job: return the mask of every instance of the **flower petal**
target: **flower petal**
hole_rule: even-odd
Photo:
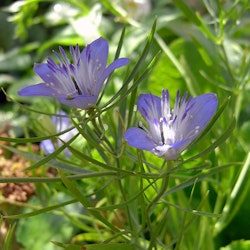
[[[46,84],[46,82],[49,83],[53,83],[55,85],[56,82],[57,84],[57,80],[54,76],[54,72],[49,68],[47,64],[43,63],[35,63],[34,67],[34,71]]]
[[[188,113],[183,122],[179,128],[179,130],[177,133],[181,134],[186,135],[190,134],[191,131],[195,132],[196,130],[196,134],[193,139],[198,136],[207,125],[211,119],[214,115],[216,111],[218,103],[218,100],[216,95],[212,93],[208,93],[210,94],[205,94],[192,98],[188,103],[187,110],[189,110]]]
[[[186,140],[179,141],[171,145],[163,144],[165,145],[157,146],[153,149],[153,153],[158,156],[161,157],[162,157],[167,160],[176,160],[181,152],[185,149],[190,142],[189,141],[189,140],[184,139]]]
[[[87,64],[91,63],[90,62],[91,59],[95,65],[96,61],[97,60],[98,60],[98,64],[102,66],[101,67],[105,68],[107,63],[108,53],[108,43],[104,38],[100,37],[100,38],[94,41],[85,47],[81,54],[81,60]]]
[[[141,94],[138,99],[138,109],[142,116],[149,122],[156,120],[154,119],[159,120],[161,116],[161,98],[157,96],[155,96],[151,94]]]
[[[66,112],[65,112],[61,110],[55,113],[57,114],[51,117],[51,121],[52,121],[56,128],[56,132],[58,133],[65,130],[69,127],[70,121],[70,120],[67,116]],[[71,132],[66,132],[69,133]]]
[[[68,106],[75,108],[87,109],[91,107],[92,106],[94,106],[97,100],[97,96],[86,96],[81,95],[77,96],[72,99],[67,99],[64,97],[57,98],[60,102]]]
[[[44,153],[45,154],[50,154],[54,152],[55,150],[55,148],[51,140],[49,139],[45,140],[44,140],[40,143],[40,147],[41,149]]]
[[[129,63],[129,59],[127,58],[120,58],[118,59],[113,62],[106,68],[101,76],[98,80],[97,86],[96,89],[98,93],[101,89],[104,82],[109,75],[116,69],[125,65]]]
[[[177,142],[171,145],[171,148],[175,151],[177,156],[185,149],[186,149],[188,145],[192,142],[194,138],[189,138],[179,141],[177,141]]]
[[[51,58],[49,57],[46,63],[35,64],[34,69],[35,73],[45,82],[39,84],[26,87],[19,91],[19,95],[26,96],[48,96],[56,98],[63,104],[76,108],[88,109],[89,107],[94,106],[96,102],[104,81],[116,68],[123,66],[129,62],[129,59],[123,58],[118,59],[112,63],[106,68],[108,53],[108,44],[106,40],[102,38],[100,38],[87,45],[81,53],[78,46],[74,49],[73,45],[70,48],[70,52],[73,60],[69,60],[64,50],[60,47],[60,53],[53,52],[57,60],[58,64]]]
[[[143,150],[153,151],[151,150],[154,148],[154,144],[152,140],[150,139],[145,131],[139,128],[132,127],[127,130],[124,136],[124,138],[128,143],[130,146]]]
[[[47,86],[46,85],[45,83],[41,83],[39,84],[31,85],[24,88],[17,92],[21,96],[45,96],[56,97],[58,95],[57,91],[54,90]]]
[[[138,102],[138,108],[143,117],[148,121],[148,131],[137,128],[132,128],[127,131],[125,135],[125,140],[127,140],[129,145],[140,149],[149,150],[154,154],[167,160],[173,160],[177,159],[180,153],[202,132],[214,115],[216,111],[218,103],[218,100],[216,95],[212,93],[202,95],[194,98],[189,98],[187,101],[187,93],[180,99],[179,91],[177,94],[176,101],[173,111],[170,108],[168,90],[162,92],[162,98],[149,94],[140,95]]]

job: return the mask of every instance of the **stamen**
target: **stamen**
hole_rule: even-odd
[[[146,131],[146,129],[142,122],[140,120],[138,123],[138,128],[142,129],[142,130]]]
[[[160,131],[161,129],[161,135],[160,133],[161,137],[161,139],[163,146],[165,144],[165,140],[164,136],[163,127],[162,123],[160,123],[160,128],[161,126]]]
[[[74,77],[72,75],[71,78],[73,82],[78,94],[81,95],[82,95],[82,93]]]
[[[195,134],[199,133],[200,127],[201,126],[196,126],[195,129]]]
[[[73,100],[74,99],[71,95],[67,95],[66,100]]]

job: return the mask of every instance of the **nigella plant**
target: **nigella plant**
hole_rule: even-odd
[[[62,47],[59,47],[60,53],[53,52],[59,63],[58,65],[53,59],[49,57],[46,63],[35,64],[34,69],[35,73],[44,81],[42,83],[25,87],[18,92],[20,96],[45,96],[54,97],[64,104],[74,108],[88,109],[96,104],[100,92],[106,79],[115,69],[128,64],[129,60],[128,58],[119,58],[107,66],[108,50],[108,44],[106,40],[102,38],[100,38],[87,45],[81,53],[78,44],[76,47],[70,46],[70,52],[72,60],[69,59]]]
[[[148,123],[148,127],[146,128],[142,126],[140,128],[132,127],[127,130],[124,137],[130,146],[143,150],[151,151],[154,154],[167,160],[176,160],[182,151],[189,146],[205,128],[215,113],[217,108],[218,102],[217,96],[212,93],[205,94],[195,97],[188,98],[187,93],[181,98],[179,90],[177,93],[173,110],[170,107],[170,96],[168,90],[162,90],[162,97],[155,96],[151,94],[141,94],[138,99],[138,109],[141,114]]]
[[[58,136],[59,137],[55,140],[49,139],[44,140],[40,143],[40,147],[42,151],[43,151],[45,155],[53,153],[55,149],[63,145],[64,142],[68,142],[77,132],[76,128],[73,129],[62,134]],[[67,114],[63,111],[59,111],[53,116],[51,118],[52,123],[55,127],[55,132],[58,133],[62,132],[70,128],[73,125],[70,123],[70,119],[66,116]],[[65,154],[68,158],[70,155],[70,151],[66,148],[64,151]]]

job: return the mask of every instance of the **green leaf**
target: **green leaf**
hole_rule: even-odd
[[[250,240],[237,240],[239,241],[235,241],[225,247],[221,247],[220,250],[250,250]]]
[[[191,9],[185,1],[181,0],[173,0],[174,4],[180,9],[182,10],[182,11],[185,15],[185,16],[189,18],[189,20],[190,20],[198,26],[202,25],[200,20],[195,13],[193,9]]]
[[[84,246],[86,250],[119,250],[117,249],[122,250],[134,250],[135,248],[132,244],[120,243],[111,243],[107,244],[96,244],[86,245]]]
[[[31,67],[32,63],[31,56],[28,54],[23,54],[20,52],[20,48],[15,48],[6,53],[3,54],[2,52],[0,55],[0,71],[8,71],[12,70],[16,71],[20,70],[24,70],[30,67]]]
[[[12,215],[7,215],[3,216],[3,218],[10,219],[21,219],[35,216],[49,212],[53,211],[54,210],[65,206],[71,204],[78,202],[78,201],[74,199],[69,201],[48,207],[39,209],[32,212],[22,214]]]
[[[54,243],[55,245],[67,250],[83,250],[83,248],[81,246],[73,244],[64,244],[59,242],[53,241],[52,240],[53,245]]]
[[[114,232],[118,232],[119,230],[111,223],[102,216],[99,212],[94,210],[90,210],[89,208],[93,207],[91,202],[89,201],[87,197],[86,197],[81,193],[77,187],[76,182],[73,181],[68,179],[60,170],[59,173],[61,177],[63,182],[68,189],[72,194],[83,206],[83,207],[87,209],[91,215],[99,221],[101,222],[109,228],[113,230]]]
[[[7,227],[9,227],[6,235],[4,239],[4,246],[3,250],[7,250],[12,249],[13,245],[11,244],[13,244],[13,240],[15,236],[16,223],[12,223],[14,224],[11,224]],[[1,223],[0,225],[1,227]]]
[[[35,17],[36,14],[38,9],[38,1],[19,1],[18,3],[16,2],[12,4],[12,5],[8,7],[8,10],[14,14],[9,18],[9,21],[15,22],[16,26],[15,36],[19,38],[26,39],[28,36],[28,27],[34,25]]]
[[[24,247],[24,249],[41,250],[41,249],[52,250],[58,250],[58,248],[50,242],[51,240],[60,241],[65,241],[69,240],[73,232],[73,228],[71,224],[62,216],[58,216],[44,213],[34,217],[26,218],[19,220],[19,221],[16,233],[17,239]]]
[[[214,167],[214,168],[210,170],[209,169],[207,173],[203,173],[196,175],[193,177],[172,188],[165,192],[163,197],[165,197],[171,194],[175,193],[188,187],[194,185],[194,183],[197,183],[220,172],[226,170],[228,170],[229,167],[241,165],[238,163],[232,162],[234,163],[231,163],[221,166]]]
[[[179,72],[175,66],[171,61],[168,56],[164,53],[162,53],[159,59],[157,64],[154,68],[149,76],[149,80],[147,83],[147,90],[152,93],[156,95],[159,95],[164,88],[168,88],[169,92],[172,93],[176,93],[178,89],[180,89],[183,85],[183,80]]]
[[[174,4],[183,12],[186,18],[187,18],[196,25],[198,26],[203,33],[205,35],[215,42],[218,40],[216,38],[205,23],[203,19],[199,14],[200,13],[196,12],[191,8],[189,6],[186,1],[180,0],[173,0]]]
[[[40,55],[45,51],[50,48],[60,45],[61,46],[68,46],[77,44],[82,45],[83,43],[83,39],[78,36],[73,35],[69,35],[61,34],[63,35],[58,35],[54,37],[53,38],[48,40],[48,41],[43,43],[39,48],[37,52],[38,55]]]
[[[69,250],[82,250],[84,249],[80,246],[76,245],[69,245],[64,249]]]
[[[250,153],[248,153],[248,154],[240,172],[239,173],[232,189],[229,196],[223,209],[221,218],[217,221],[215,233],[217,234],[221,232],[231,221],[240,209],[242,206],[243,202],[248,200],[247,197],[249,193],[250,189],[250,184],[249,180],[250,174],[249,170],[250,164]]]
[[[149,34],[147,41],[140,58],[139,59],[134,67],[132,71],[128,76],[120,90],[107,102],[100,108],[104,110],[103,111],[108,109],[114,106],[122,99],[124,98],[120,97],[118,101],[115,102],[116,99],[120,96],[127,96],[135,87],[131,86],[130,91],[127,91],[127,88],[129,84],[132,80],[138,73],[142,66],[145,62],[145,58],[146,58],[149,52],[153,42],[156,28],[156,19]],[[125,95],[124,93],[125,91]]]
[[[53,137],[62,135],[67,132],[72,130],[74,128],[72,127],[67,129],[66,129],[60,132],[55,134],[51,134],[48,136],[35,137],[27,138],[19,138],[3,137],[0,136],[0,141],[4,141],[12,143],[22,143],[20,144],[27,143],[31,143],[40,142],[44,140],[53,138]],[[0,112],[0,115],[2,115],[2,112]],[[4,116],[3,119],[4,121]],[[17,119],[19,118],[14,118]],[[2,119],[2,116],[1,117]]]

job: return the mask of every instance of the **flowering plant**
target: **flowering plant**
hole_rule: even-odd
[[[35,73],[39,75],[44,82],[39,84],[28,86],[19,91],[19,95],[24,96],[47,96],[56,98],[62,103],[71,107],[76,108],[87,109],[95,105],[104,82],[109,75],[117,68],[124,66],[129,62],[128,58],[121,58],[116,60],[107,67],[106,67],[108,55],[108,44],[106,40],[102,38],[100,38],[87,45],[81,53],[78,44],[76,47],[70,46],[70,52],[73,62],[70,62],[63,48],[59,46],[60,54],[54,52],[55,57],[59,60],[59,66],[53,59],[49,57],[47,63],[35,64],[34,69]]]
[[[19,51],[16,47],[0,59],[0,71],[4,73],[2,81],[16,80],[7,86],[0,82],[1,88],[13,102],[5,101],[0,112],[1,122],[9,118],[9,124],[0,130],[0,207],[0,245],[7,249],[29,249],[36,250],[53,248],[99,250],[179,250],[200,249],[205,250],[224,249],[225,235],[239,234],[238,219],[243,223],[248,215],[239,211],[246,210],[250,171],[248,91],[249,83],[249,60],[247,44],[238,44],[246,35],[245,21],[240,18],[246,4],[237,5],[237,9],[231,7],[230,2],[209,1],[200,9],[200,4],[195,6],[195,13],[187,1],[179,0],[169,4],[161,0],[150,3],[150,9],[138,18],[130,10],[144,1],[125,1],[119,5],[120,1],[98,1],[58,1],[43,5],[49,7],[47,14],[40,7],[40,1],[23,1],[14,4],[9,10],[14,12],[12,20],[19,22],[19,31],[24,32],[31,30],[24,26],[32,23],[32,15],[43,13],[40,19],[34,18],[36,26],[47,34],[48,42],[38,32],[36,43],[29,44],[25,42]],[[32,85],[34,74],[30,74],[34,55],[48,59],[45,63],[35,64],[34,71],[42,79],[41,83]],[[47,58],[47,51],[54,43],[65,46],[69,46],[69,50],[59,47],[59,52],[53,52],[53,57]],[[81,50],[79,44],[83,41],[92,41]],[[248,226],[242,227],[241,238],[247,233]],[[110,77],[116,69],[121,68],[114,77]],[[45,96],[45,98],[28,98],[31,96]],[[154,16],[156,12],[159,17],[157,24]],[[38,49],[31,55],[26,51]],[[7,30],[4,34],[8,36],[12,33]],[[142,121],[138,121],[138,115],[142,115]],[[10,73],[11,77],[6,77],[5,72]],[[122,28],[120,21],[127,24]],[[246,249],[244,240],[242,249]],[[149,23],[153,24],[149,31]]]
[[[141,94],[138,100],[138,109],[148,124],[148,128],[140,127],[142,128],[129,128],[124,137],[130,146],[135,147],[139,149],[146,150],[153,152],[154,154],[167,160],[176,160],[181,152],[201,133],[213,116],[217,108],[218,101],[215,94],[204,94],[197,97],[187,99],[187,92],[181,99],[180,92],[177,92],[174,108],[171,110],[170,103],[170,96],[168,90],[162,90],[162,97],[160,98],[151,94]]]

